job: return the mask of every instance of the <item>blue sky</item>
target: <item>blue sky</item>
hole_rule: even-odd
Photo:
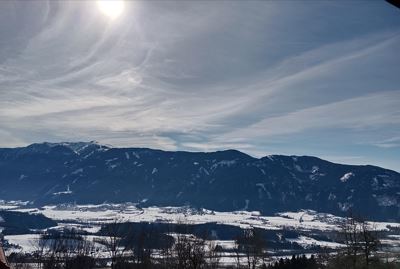
[[[100,12],[95,1],[54,2],[48,1],[2,1],[0,5],[0,147],[11,147],[46,141],[96,141],[116,146],[149,147],[170,150],[209,151],[233,148],[257,157],[271,154],[312,155],[341,163],[378,165],[400,171],[400,47],[400,10],[382,1],[177,1],[127,1],[122,16],[112,20]]]

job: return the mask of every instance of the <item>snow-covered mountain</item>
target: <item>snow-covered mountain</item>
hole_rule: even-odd
[[[135,202],[143,205],[174,206],[188,205],[223,211],[238,210],[258,210],[265,214],[286,211],[296,211],[302,209],[307,209],[339,215],[345,215],[348,210],[372,219],[400,221],[400,173],[374,166],[360,166],[336,164],[315,157],[274,155],[261,158],[255,158],[235,150],[228,150],[209,153],[169,152],[144,148],[114,148],[93,142],[79,142],[77,143],[48,143],[34,144],[21,148],[0,148],[0,199],[32,201],[37,204],[43,204],[67,202],[88,203],[117,202]]]

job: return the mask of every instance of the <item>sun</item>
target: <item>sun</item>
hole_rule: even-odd
[[[123,12],[125,7],[125,4],[123,0],[98,0],[97,2],[97,6],[100,11],[105,15],[111,19],[115,19],[119,17]]]

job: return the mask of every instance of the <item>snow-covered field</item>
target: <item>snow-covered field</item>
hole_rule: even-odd
[[[23,212],[33,214],[42,214],[58,222],[58,226],[52,229],[60,229],[64,227],[75,227],[90,233],[96,233],[100,229],[102,224],[114,222],[154,222],[200,224],[207,223],[214,223],[237,226],[243,228],[247,228],[254,227],[269,230],[287,230],[305,232],[317,231],[322,232],[334,232],[340,230],[340,225],[344,220],[343,218],[329,214],[320,213],[309,210],[302,210],[298,212],[285,212],[277,214],[274,216],[263,216],[259,212],[253,211],[218,212],[204,209],[196,210],[186,207],[156,207],[140,208],[131,203],[119,204],[81,205],[51,205],[40,208],[29,207],[29,204],[24,202],[10,202],[0,201],[0,210],[5,210]],[[328,247],[334,249],[343,246],[338,243],[318,240],[309,236],[301,236],[288,240],[290,242],[295,242],[306,248],[314,246]],[[36,239],[35,235],[29,235],[17,235],[5,236],[10,243],[20,245],[24,251],[32,251],[32,241]],[[378,222],[370,222],[371,227],[377,230],[384,231],[388,231],[390,226],[400,228],[400,223]],[[400,236],[394,234],[383,242],[400,245]],[[220,242],[220,243],[226,246],[227,250],[232,247],[232,241]]]
[[[334,231],[339,229],[339,225],[343,222],[343,218],[329,214],[320,213],[310,210],[302,210],[298,212],[289,212],[279,213],[274,216],[263,216],[257,211],[245,211],[223,212],[213,211],[204,209],[196,210],[186,207],[157,207],[139,208],[130,203],[120,204],[78,205],[73,205],[69,204],[45,206],[41,208],[30,208],[25,205],[9,204],[4,202],[0,204],[0,210],[7,210],[38,214],[40,213],[54,220],[89,224],[93,226],[99,225],[116,221],[121,222],[167,222],[174,223],[181,222],[193,224],[197,224],[214,222],[219,224],[223,224],[237,226],[244,228],[254,227],[271,230],[289,229],[302,230],[321,230],[325,231],[329,230]],[[400,223],[380,222],[370,222],[371,226],[378,230],[386,230],[390,227],[400,227]]]
[[[290,242],[295,242],[306,248],[313,246],[318,246],[336,249],[336,248],[340,248],[344,247],[344,245],[336,242],[332,242],[326,241],[317,240],[313,238],[305,236],[299,236],[298,238],[294,239],[286,239]]]
[[[8,235],[4,237],[10,244],[17,245],[21,248],[17,249],[13,248],[11,249],[7,251],[9,252],[14,252],[12,251],[18,252],[31,253],[37,250],[38,250],[37,245],[38,239],[39,241],[40,235],[38,234],[25,234],[21,235]]]

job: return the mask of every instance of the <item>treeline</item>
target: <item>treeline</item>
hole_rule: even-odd
[[[310,259],[309,257],[308,259],[305,255],[297,256],[293,255],[291,259],[278,259],[280,260],[273,263],[272,263],[267,267],[265,268],[272,269],[314,269],[323,268],[324,266],[317,261],[314,255],[311,255]]]
[[[44,229],[58,225],[55,221],[48,218],[41,214],[31,214],[24,212],[17,212],[4,210],[0,210],[0,216],[2,217],[3,221],[1,225],[2,227],[2,235],[17,234],[25,234],[29,233],[33,229]]]

